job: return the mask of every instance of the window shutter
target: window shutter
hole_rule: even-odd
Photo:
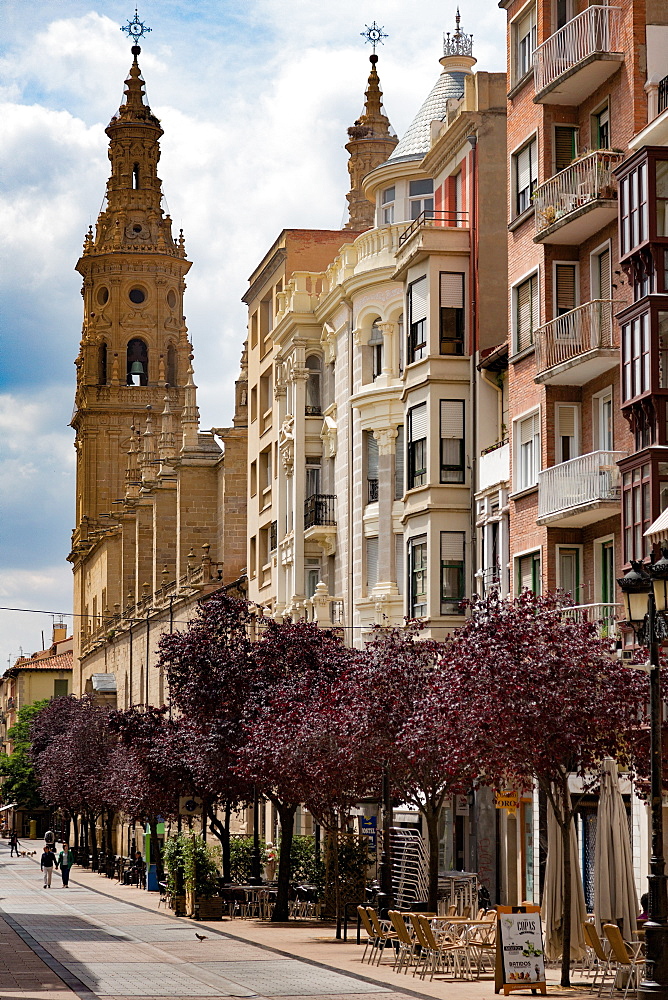
[[[533,331],[537,328],[539,321],[538,282],[537,274],[529,279],[531,290],[531,341],[533,344]]]
[[[371,345],[383,344],[384,340],[382,332],[376,323],[374,323],[371,330],[371,334],[368,342],[370,346]]]
[[[578,453],[577,443],[578,437],[578,404],[557,404],[556,411],[557,437],[557,453],[555,462],[567,461],[576,457]]]
[[[517,191],[522,191],[530,186],[531,174],[531,158],[530,154],[531,144],[519,152],[516,158],[517,186]]]
[[[463,273],[452,273],[449,272],[440,274],[440,307],[464,308],[464,277]]]
[[[396,583],[399,594],[403,596],[404,588],[404,543],[403,534],[395,533],[395,553],[396,575]]]
[[[366,548],[367,588],[370,589],[376,586],[378,574],[378,537],[371,537],[366,539]]]
[[[536,431],[536,427],[539,415],[535,414],[521,422],[520,427],[520,444],[526,444],[533,440]]]
[[[367,453],[367,478],[378,480],[378,442],[371,431],[366,431]]]
[[[569,126],[556,126],[554,132],[554,147],[555,171],[558,172],[569,166],[576,154],[576,143],[577,129]]]
[[[521,589],[533,590],[533,566],[534,556],[528,556],[520,559],[520,585]]]
[[[409,414],[410,424],[410,441],[414,442],[427,437],[427,407],[425,402],[411,409]]]
[[[538,308],[538,286],[536,278],[532,277],[520,285],[516,291],[517,301],[516,305],[517,311],[516,321],[517,341],[517,350],[520,351],[530,346],[533,342],[533,331]]]
[[[427,318],[427,278],[423,277],[410,286],[411,305],[410,316],[410,320],[412,324]]]
[[[399,424],[395,445],[395,484],[394,499],[402,499],[404,490],[404,454],[405,450],[404,435],[404,426]]]
[[[598,255],[598,276],[599,298],[604,299],[611,299],[611,273],[610,250],[608,248]]]
[[[460,400],[440,400],[440,408],[441,438],[455,438],[461,440],[464,436],[464,403]]]
[[[463,562],[464,558],[464,532],[441,532],[441,562]]]
[[[556,300],[557,314],[559,315],[575,308],[576,302],[576,287],[575,283],[576,275],[576,266],[568,264],[562,265],[556,265],[556,272],[555,276],[556,286]]]

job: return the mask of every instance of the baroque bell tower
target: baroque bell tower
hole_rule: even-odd
[[[142,441],[146,459],[155,425],[164,432],[185,419],[185,411],[195,407],[191,363],[192,353],[183,312],[184,278],[189,269],[182,234],[174,240],[171,220],[165,209],[158,169],[162,128],[147,103],[139,64],[140,46],[132,46],[133,61],[125,85],[123,102],[107,127],[111,173],[94,234],[90,228],[76,269],[82,276],[84,316],[80,349],[76,360],[77,378],[73,425],[76,435],[76,518],[70,557],[74,574],[75,656],[84,641],[114,609],[125,605],[131,571],[121,543],[120,518],[127,515],[127,497],[137,492],[136,455]],[[148,467],[159,463],[157,453],[144,470],[145,479],[158,472]]]

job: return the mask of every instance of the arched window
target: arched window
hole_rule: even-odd
[[[127,384],[144,386],[148,385],[148,351],[145,343],[140,339],[134,338],[128,342],[127,353]]]
[[[134,163],[133,170],[133,189],[137,190],[140,186],[139,182],[139,178],[140,172],[139,163]]]
[[[178,379],[178,365],[177,354],[175,346],[170,343],[167,349],[167,384],[170,386],[176,386]]]
[[[374,380],[382,373],[383,367],[383,334],[376,320],[372,327],[369,344],[372,354],[372,375]]]
[[[320,357],[311,354],[306,360],[306,366],[309,373],[306,388],[306,396],[305,415],[321,415],[321,383],[322,363]]]
[[[101,342],[98,349],[98,384],[102,386],[107,384],[107,356],[108,348],[106,342]]]

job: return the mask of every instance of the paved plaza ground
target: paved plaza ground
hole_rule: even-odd
[[[361,963],[363,949],[352,942],[336,942],[333,926],[308,922],[279,925],[253,920],[229,920],[207,923],[178,918],[158,906],[158,894],[122,886],[97,874],[74,867],[67,890],[56,872],[51,890],[43,888],[38,864],[41,843],[21,842],[24,850],[37,852],[35,857],[10,858],[8,842],[0,840],[0,1000],[95,1000],[98,996],[106,1000],[228,997],[320,1000],[400,1000],[409,996],[450,1000],[492,1000],[495,992],[490,978],[466,983],[439,976],[431,983]],[[583,986],[564,991],[555,986],[556,971],[547,990],[552,997],[583,995]],[[194,932],[207,936],[199,942]]]

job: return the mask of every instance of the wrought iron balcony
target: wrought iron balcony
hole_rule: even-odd
[[[612,300],[596,299],[572,309],[537,329],[535,335],[537,373],[536,382],[556,384],[582,385],[618,364],[618,348],[613,311],[616,303]]]
[[[415,233],[421,228],[464,228],[468,226],[468,213],[456,212],[441,210],[428,209],[421,212],[408,228],[406,228],[399,238],[399,248]]]
[[[624,159],[624,153],[605,150],[597,150],[576,160],[567,167],[536,188],[533,197],[535,210],[536,242],[578,244],[617,217],[617,182],[612,170]]]
[[[305,530],[315,526],[336,526],[335,506],[336,495],[328,495],[314,494],[306,499],[304,507],[304,526]]]
[[[587,8],[554,33],[534,51],[534,72],[535,102],[568,105],[578,105],[616,71],[623,58],[620,39],[621,8],[601,5],[595,5]]]
[[[657,114],[660,114],[668,108],[668,76],[666,76],[658,83],[657,108]]]
[[[593,523],[619,511],[621,481],[618,463],[626,454],[618,451],[595,451],[544,470],[539,475],[538,510],[537,524],[562,523],[570,527],[580,527]]]

